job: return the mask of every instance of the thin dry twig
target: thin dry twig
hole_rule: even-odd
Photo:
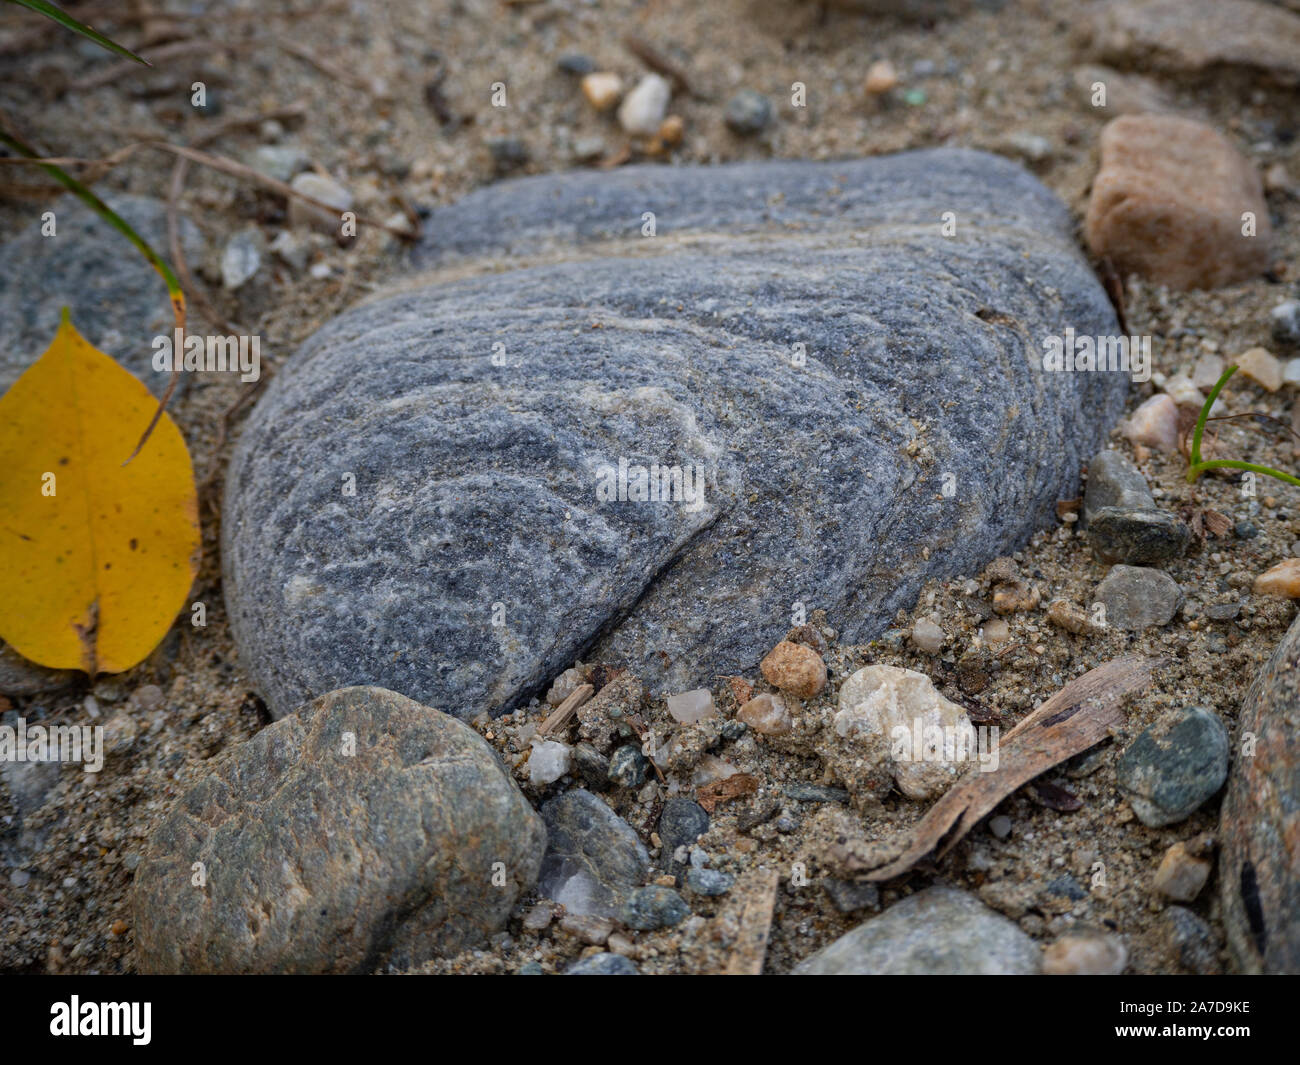
[[[336,207],[301,192],[244,164],[220,155],[162,141],[144,141],[130,144],[101,159],[90,159],[55,157],[43,157],[32,159],[21,157],[0,157],[0,164],[6,163],[70,165],[101,165],[116,166],[140,149],[149,148],[165,151],[188,159],[231,176],[258,184],[287,198],[296,199],[332,213],[337,211]],[[353,211],[358,222],[373,226],[405,240],[414,240],[417,234],[407,229],[388,225]]]
[[[536,735],[545,736],[565,726],[580,706],[584,704],[594,694],[595,688],[590,684],[582,684],[571,693],[543,722],[536,731]]]
[[[307,46],[292,40],[277,39],[275,43],[285,52],[305,61],[329,77],[373,96],[378,96],[379,92],[374,83],[366,80],[349,69],[341,65],[317,55]]]
[[[160,69],[162,64],[169,60],[195,55],[226,51],[235,47],[234,43],[206,40],[186,40],[152,49],[149,58],[155,70]],[[118,82],[124,77],[139,74],[140,65],[130,60],[124,60],[87,75],[71,83],[69,89],[74,92],[89,91]]]
[[[907,873],[921,859],[933,853],[936,859],[943,858],[968,831],[1012,792],[1050,768],[1106,739],[1112,729],[1126,721],[1121,702],[1127,695],[1149,685],[1157,660],[1127,655],[1101,665],[1066,685],[1000,739],[998,768],[989,774],[973,768],[940,798],[915,827],[902,854],[888,864],[864,874],[862,880],[885,881]]]
[[[754,876],[754,885],[739,914],[739,932],[723,971],[723,975],[761,975],[768,946],[779,885],[779,875],[775,870],[761,869]]]
[[[684,69],[644,38],[634,35],[627,35],[624,39],[624,46],[651,69],[673,81],[680,90],[700,100],[709,99],[696,89],[690,77]]]

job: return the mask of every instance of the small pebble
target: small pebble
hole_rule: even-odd
[[[1205,607],[1205,615],[1208,619],[1216,621],[1229,621],[1234,619],[1239,615],[1241,608],[1241,603],[1236,601],[1230,603],[1212,604]]]
[[[572,751],[566,744],[555,741],[533,740],[528,764],[530,782],[535,785],[544,785],[552,783],[569,771],[572,763]]]
[[[1047,615],[1049,622],[1066,631],[1080,635],[1096,634],[1105,631],[1103,626],[1096,623],[1089,612],[1069,601],[1058,597],[1049,604]]]
[[[911,642],[921,651],[928,654],[937,654],[942,648],[945,638],[945,634],[943,630],[936,622],[929,618],[921,618],[914,624],[911,633]]]
[[[1166,379],[1162,390],[1174,399],[1179,405],[1198,410],[1203,406],[1205,398],[1200,389],[1191,378],[1183,374],[1176,374]],[[1215,384],[1212,380],[1211,387]]]
[[[1042,971],[1046,975],[1121,975],[1127,963],[1128,953],[1123,941],[1117,936],[1098,931],[1081,930],[1066,933],[1044,949]]]
[[[683,724],[695,724],[714,715],[716,711],[711,693],[706,689],[697,689],[668,697],[666,701],[667,710],[673,719]]]
[[[600,158],[606,153],[606,145],[603,139],[597,136],[580,137],[574,141],[572,150],[574,159],[580,162],[590,162]]]
[[[636,788],[645,783],[648,770],[648,762],[639,747],[632,745],[624,745],[615,750],[610,760],[607,775],[609,781],[621,787]]]
[[[1271,333],[1274,339],[1283,345],[1300,346],[1300,300],[1291,299],[1283,302],[1275,306],[1270,313]]]
[[[529,149],[522,139],[514,136],[488,138],[486,143],[497,173],[505,173],[525,166],[530,158]]]
[[[638,84],[627,94],[619,108],[618,115],[620,124],[627,133],[644,136],[656,136],[665,117],[671,94],[671,84],[660,75],[651,73],[644,76]]]
[[[549,901],[542,901],[531,907],[525,914],[521,922],[524,929],[531,931],[541,931],[549,926],[555,915],[555,905]]]
[[[588,56],[581,54],[566,54],[557,60],[557,67],[561,72],[575,76],[585,76],[595,71],[595,64]]]
[[[1155,828],[1183,821],[1218,791],[1226,779],[1228,770],[1229,740],[1226,729],[1218,717],[1208,709],[1194,706],[1166,713],[1134,739],[1116,763],[1116,781],[1143,825]]]
[[[993,593],[993,608],[995,612],[1002,615],[1032,610],[1038,606],[1040,601],[1040,594],[1037,587],[1022,581],[1014,581],[1000,585]]]
[[[573,914],[567,914],[561,919],[559,927],[563,931],[574,936],[589,945],[603,945],[615,927],[613,920],[604,916]]]
[[[685,877],[686,886],[694,893],[710,897],[715,897],[727,894],[734,882],[734,877],[721,871],[692,867],[687,870]]]
[[[992,834],[997,838],[1001,840],[1008,838],[1011,832],[1012,824],[1010,817],[1003,815],[997,815],[990,819],[989,824],[989,828]]]
[[[894,65],[887,60],[879,60],[871,64],[868,69],[864,85],[866,93],[870,96],[880,96],[894,89],[898,83],[898,78]]]
[[[262,145],[255,149],[247,161],[252,168],[275,180],[289,183],[297,173],[310,165],[310,157],[300,148],[290,145]]]
[[[1270,392],[1277,391],[1283,383],[1282,368],[1278,359],[1265,349],[1257,347],[1248,350],[1235,360],[1241,374],[1245,375]]]
[[[790,733],[794,727],[791,712],[780,695],[760,694],[740,707],[735,717],[757,732],[767,735],[784,735]]]
[[[1142,403],[1122,425],[1121,432],[1129,441],[1169,453],[1177,452],[1179,437],[1179,408],[1173,398],[1164,393],[1159,393]]]
[[[1189,903],[1195,900],[1207,882],[1212,870],[1212,863],[1204,858],[1193,856],[1184,842],[1178,841],[1167,850],[1155,874],[1153,885],[1157,893],[1175,902]]]
[[[227,243],[224,249],[221,263],[222,285],[228,291],[235,291],[249,281],[257,272],[261,265],[265,242],[260,231],[254,227],[248,227],[235,233]]]
[[[879,903],[879,890],[875,884],[868,882],[859,882],[839,879],[831,877],[823,877],[821,882],[824,889],[838,911],[842,913],[850,913],[866,908],[877,908]]]
[[[1109,627],[1127,631],[1139,631],[1168,624],[1182,604],[1183,594],[1179,585],[1163,572],[1152,568],[1123,565],[1114,565],[1097,589],[1096,597],[1105,607],[1105,621]]]
[[[745,89],[733,96],[727,104],[724,115],[724,122],[730,130],[740,136],[749,136],[759,133],[773,123],[774,111],[771,103],[766,96],[753,90]]]
[[[982,628],[983,640],[988,646],[993,647],[1001,646],[1010,640],[1010,629],[1007,621],[999,617],[986,621]]]
[[[761,661],[760,670],[767,681],[783,692],[800,699],[812,698],[824,688],[827,676],[826,667],[820,655],[810,647],[783,640]]]
[[[591,744],[584,742],[578,744],[573,750],[573,762],[586,785],[593,788],[603,788],[608,782],[609,760]]]
[[[1145,114],[1117,117],[1102,130],[1100,168],[1093,181],[1084,224],[1085,241],[1095,255],[1108,257],[1121,274],[1136,274],[1176,289],[1215,288],[1251,279],[1265,272],[1270,263],[1271,225],[1257,170],[1230,140],[1206,123],[1170,115]],[[1243,235],[1241,217],[1246,210],[1255,214],[1257,230],[1252,236]]]
[[[1289,558],[1275,565],[1257,577],[1253,583],[1254,594],[1282,597],[1292,599],[1300,598],[1300,558]]]
[[[576,668],[570,668],[562,673],[553,683],[546,695],[545,700],[549,706],[558,706],[585,681],[582,672]]]
[[[1222,375],[1226,367],[1224,359],[1217,354],[1206,353],[1199,356],[1194,366],[1192,376],[1192,382],[1200,392],[1208,393],[1214,386]]]
[[[565,970],[565,975],[639,975],[638,969],[628,958],[612,953],[599,953],[577,961]]]
[[[621,915],[624,925],[635,930],[646,931],[673,926],[684,920],[690,914],[690,909],[678,893],[671,888],[658,885],[649,885],[634,892],[625,903]]]
[[[291,182],[291,187],[297,192],[329,205],[334,210],[327,210],[305,202],[295,197],[289,200],[289,222],[292,227],[312,227],[331,235],[338,235],[341,231],[341,215],[352,208],[353,196],[347,189],[331,178],[309,171],[297,175]]]
[[[301,271],[306,268],[309,251],[308,243],[300,239],[290,230],[286,229],[279,232],[269,245],[269,250],[295,271]]]
[[[616,105],[623,95],[624,87],[622,79],[616,74],[608,72],[593,72],[582,77],[581,88],[584,96],[594,109],[600,112],[608,111]]]
[[[681,143],[684,135],[685,123],[680,115],[668,115],[661,124],[658,133],[658,139],[668,146],[675,146]]]

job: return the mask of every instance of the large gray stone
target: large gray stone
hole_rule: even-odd
[[[174,321],[165,282],[124,236],[75,198],[67,196],[40,210],[54,212],[55,235],[44,236],[39,218],[0,248],[0,395],[47,350],[59,325],[63,307],[69,307],[72,323],[88,341],[120,363],[158,395],[165,389],[169,377],[152,369],[154,336],[172,334]],[[126,195],[104,196],[105,202],[137,231],[164,259],[170,262],[164,204],[156,200]],[[184,215],[179,219],[186,260],[197,266],[203,250],[201,234]]]
[[[517,898],[536,882],[546,839],[544,826],[482,738],[462,722],[391,692],[374,688],[351,688],[327,694],[240,745],[183,795],[151,833],[133,884],[138,966],[150,972],[281,973],[365,972],[387,964],[405,968],[482,943],[503,926]]]
[[[655,691],[682,690],[752,666],[785,632],[794,602],[824,609],[847,640],[875,636],[930,576],[973,573],[1053,520],[1055,501],[1076,495],[1078,472],[1121,409],[1128,380],[1120,374],[1044,372],[1045,336],[1118,333],[1112,309],[1073,241],[1071,215],[1049,191],[1011,161],[972,151],[935,150],[838,163],[773,162],[708,168],[648,166],[500,182],[434,215],[421,255],[434,274],[326,324],[272,383],[246,425],[231,461],[223,519],[224,588],[242,660],[277,715],[340,683],[377,683],[461,715],[510,707],[538,690],[582,654],[635,664]],[[599,502],[597,472],[620,462],[705,467],[703,503]],[[955,214],[956,236],[940,232],[947,211]],[[657,236],[641,236],[652,212]]]
[[[1238,721],[1235,756],[1223,806],[1220,836],[1219,883],[1224,925],[1229,947],[1239,969],[1252,973],[1300,973],[1300,645],[1300,623],[1293,624],[1246,694]]]
[[[935,886],[912,895],[862,924],[800,963],[792,972],[796,975],[1013,975],[1037,974],[1041,966],[1041,952],[1036,943],[1013,923],[967,893],[947,886]]]

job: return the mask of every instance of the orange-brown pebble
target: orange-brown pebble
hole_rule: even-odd
[[[793,730],[793,718],[785,702],[779,695],[761,694],[746,702],[736,713],[736,718],[757,732],[766,735],[785,735]]]
[[[811,648],[782,640],[760,663],[761,673],[774,687],[797,698],[806,699],[817,695],[825,686],[827,675],[826,667],[820,655]]]
[[[1256,578],[1254,584],[1254,592],[1258,595],[1268,595],[1295,599],[1300,597],[1300,558],[1289,558],[1272,567]]]

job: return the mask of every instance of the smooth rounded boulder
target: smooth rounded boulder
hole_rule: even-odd
[[[133,883],[137,960],[141,971],[160,973],[294,973],[369,972],[386,965],[407,968],[481,944],[502,928],[518,896],[535,884],[546,842],[545,828],[484,740],[464,723],[387,690],[358,687],[328,693],[233,749],[154,826]]]
[[[277,715],[342,684],[378,684],[464,717],[509,709],[539,692],[580,656],[635,665],[655,693],[681,692],[754,666],[787,630],[793,610],[821,608],[848,642],[875,637],[930,577],[971,574],[1055,521],[1055,502],[1077,495],[1079,471],[1122,409],[1128,373],[1059,370],[1044,357],[1079,339],[1119,333],[1113,309],[1074,241],[1072,216],[1054,195],[1014,162],[978,152],[940,149],[843,162],[763,162],[710,167],[639,166],[498,182],[433,215],[418,258],[432,269],[327,323],[277,375],[245,425],[229,466],[222,526],[225,595],[242,662]]]

